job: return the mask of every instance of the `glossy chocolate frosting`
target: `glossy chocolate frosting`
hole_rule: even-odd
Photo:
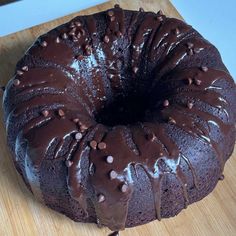
[[[113,9],[88,16],[80,16],[40,37],[17,64],[16,73],[7,85],[4,94],[4,103],[5,119],[9,144],[14,156],[15,165],[29,188],[36,197],[50,207],[77,221],[88,222],[95,222],[100,226],[106,226],[115,231],[165,217],[174,216],[189,204],[202,198],[212,191],[221,175],[226,161],[232,153],[235,141],[236,99],[235,83],[222,62],[218,50],[190,26],[179,20],[167,17],[161,12],[128,11],[117,6]]]

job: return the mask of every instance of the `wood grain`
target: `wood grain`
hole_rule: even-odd
[[[76,223],[66,217],[47,208],[36,201],[28,191],[15,170],[12,163],[10,154],[6,142],[5,130],[2,122],[0,121],[0,146],[1,150],[0,155],[0,236],[54,236],[59,235],[63,236],[67,235],[74,236],[103,236],[108,234],[109,230],[105,228],[99,229],[93,224],[88,224]],[[224,171],[225,177],[224,181],[220,181],[214,191],[208,196],[201,201],[190,206],[176,217],[169,219],[165,219],[160,222],[156,221],[143,226],[125,230],[121,235],[124,236],[173,236],[198,235],[204,236],[219,235],[236,236],[236,230],[236,151],[233,156],[227,163]],[[104,10],[112,7],[115,3],[119,3],[123,8],[132,9],[137,9],[142,6],[145,10],[156,11],[161,9],[169,16],[182,18],[168,0],[121,0],[119,1],[112,1],[53,21],[48,23],[19,32],[0,39],[0,85],[4,85],[9,80],[13,73],[15,65],[24,52],[33,42],[39,35],[71,19],[77,15],[88,14]],[[2,111],[1,109],[0,116],[2,121]]]

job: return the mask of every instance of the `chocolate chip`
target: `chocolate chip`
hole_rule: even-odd
[[[98,197],[98,202],[101,203],[105,201],[105,196],[103,194],[99,194]]]
[[[60,43],[60,38],[58,36],[55,41],[56,43]]]
[[[97,142],[95,140],[91,140],[93,141],[90,141],[90,147],[95,150],[97,147]]]
[[[147,140],[152,141],[152,143],[155,139],[155,137],[154,133],[148,133],[146,136]]]
[[[114,159],[113,156],[110,155],[106,157],[106,162],[110,164],[113,163]]]
[[[112,170],[111,170],[109,174],[111,180],[113,180],[113,179],[117,178],[118,175],[116,171]]]
[[[122,35],[123,34],[119,31],[118,31],[115,33],[117,37],[121,37]]]
[[[78,38],[74,35],[72,37],[73,42],[78,42]]]
[[[76,29],[74,27],[68,34],[72,36],[76,34],[75,33]]]
[[[23,71],[27,72],[29,70],[28,66],[23,66],[22,69]]]
[[[188,102],[187,105],[188,108],[191,109],[192,109],[192,108],[194,104],[192,102]]]
[[[105,43],[109,43],[110,40],[108,36],[106,35],[105,35],[103,40]]]
[[[43,47],[47,47],[47,45],[48,45],[46,41],[42,41],[40,45]]]
[[[65,160],[67,161],[65,163],[68,168],[72,166],[73,164],[73,162],[69,160]]]
[[[180,33],[180,31],[177,27],[174,31],[175,35],[179,35]]]
[[[107,14],[109,14],[107,15],[111,17],[114,16],[114,11],[110,10],[109,10]]]
[[[105,149],[106,147],[106,143],[105,142],[101,142],[98,144],[98,148],[101,150]]]
[[[63,33],[62,36],[63,39],[67,39],[68,37],[69,36],[65,33]]]
[[[87,130],[88,128],[88,126],[84,124],[81,124],[80,127],[80,131],[83,132]]]
[[[82,33],[78,32],[77,37],[78,39],[81,38],[81,34]]]
[[[157,16],[157,21],[158,19],[161,23],[163,21],[163,17],[161,16]]]
[[[222,174],[219,178],[219,180],[223,180],[224,179],[224,175]]]
[[[140,12],[144,12],[144,10],[141,6],[139,9]]]
[[[128,188],[128,185],[124,184],[121,186],[121,190],[123,193],[127,192]]]
[[[203,72],[207,72],[208,71],[208,67],[206,66],[202,66],[201,69]]]
[[[19,79],[15,79],[13,82],[13,83],[15,86],[19,86],[20,84],[20,80]]]
[[[65,115],[65,112],[61,109],[58,110],[58,114],[61,118],[62,117]]]
[[[75,139],[77,140],[81,140],[82,136],[83,137],[82,133],[79,132],[75,134]]]
[[[192,49],[194,45],[193,43],[189,42],[187,44],[188,49]]]
[[[74,123],[78,123],[79,121],[79,119],[78,118],[74,118],[73,121]]]
[[[134,66],[132,69],[133,73],[136,74],[137,74],[137,73],[139,69],[138,67]]]
[[[195,84],[199,86],[202,82],[201,80],[195,78],[194,81]]]
[[[79,21],[75,21],[74,23],[77,27],[81,27],[82,25],[83,24]]]
[[[190,85],[194,82],[193,81],[192,78],[188,77],[186,80],[187,84]]]
[[[172,124],[176,124],[176,121],[171,117],[169,117],[168,122],[168,123]]]
[[[169,106],[169,102],[166,98],[166,100],[164,100],[163,105],[164,107],[168,107]]]
[[[70,28],[74,28],[75,26],[74,22],[71,22],[69,26]]]
[[[48,117],[49,113],[49,111],[48,110],[44,110],[43,109],[42,114],[44,117]]]
[[[17,75],[21,75],[20,76],[24,74],[24,72],[20,70],[17,70],[16,74],[17,72]]]

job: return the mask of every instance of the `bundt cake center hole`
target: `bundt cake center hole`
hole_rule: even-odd
[[[105,125],[111,126],[120,125],[126,125],[144,121],[146,112],[147,110],[147,100],[148,99],[143,96],[134,95],[130,95],[130,96],[116,98],[113,102],[110,103],[98,112],[95,117],[96,121]]]

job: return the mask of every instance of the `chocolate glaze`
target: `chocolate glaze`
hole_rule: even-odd
[[[135,190],[135,180],[139,174],[138,169],[142,168],[149,180],[153,197],[153,203],[155,214],[154,218],[160,220],[165,213],[162,196],[166,181],[166,176],[174,176],[181,187],[184,208],[193,201],[187,175],[182,163],[186,163],[193,180],[193,188],[200,192],[201,188],[200,176],[196,174],[196,160],[190,155],[184,152],[171,134],[180,130],[186,138],[192,139],[209,147],[220,170],[216,177],[220,178],[226,160],[235,142],[223,150],[220,142],[230,136],[235,140],[235,127],[236,111],[235,106],[236,92],[234,82],[222,63],[216,49],[190,26],[176,19],[168,18],[161,13],[158,14],[123,10],[120,6],[116,8],[90,16],[78,17],[40,37],[17,65],[15,76],[8,84],[4,93],[4,111],[9,143],[16,156],[16,162],[35,196],[43,201],[46,196],[42,189],[41,166],[49,158],[52,162],[63,160],[67,170],[66,182],[70,197],[78,203],[83,212],[83,217],[79,220],[98,222],[114,231],[123,230],[127,225],[127,218],[129,214],[129,206]],[[137,104],[127,109],[122,101],[133,96],[142,98],[145,108],[138,122],[115,122],[117,114],[107,113],[115,125],[110,125],[99,119],[101,112],[114,104],[115,112],[120,109],[120,115],[132,121],[132,111]],[[87,159],[89,169],[86,171],[83,163]],[[198,156],[193,145],[189,143],[194,155]],[[23,151],[22,165],[18,159]],[[21,150],[20,143],[25,143],[25,148]],[[202,53],[209,55],[205,60]],[[215,132],[221,134],[216,137]],[[226,85],[228,90],[224,91]]]

